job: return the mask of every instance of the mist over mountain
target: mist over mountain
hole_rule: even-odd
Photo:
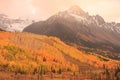
[[[94,15],[92,16],[88,13],[84,11],[80,8],[77,6],[73,6],[66,11],[60,12],[52,16],[45,21],[41,21],[34,23],[27,27],[22,31],[27,32],[29,32],[38,34],[42,34],[50,36],[55,36],[59,38],[65,42],[69,44],[75,44],[80,49],[82,49],[89,52],[90,51],[94,52],[98,52],[98,54],[99,54],[110,57],[110,58],[119,59],[120,47],[120,24],[118,23],[113,22],[109,23],[104,20],[100,15]]]
[[[32,20],[26,19],[19,19],[21,18],[15,19],[9,18],[8,16],[4,14],[0,14],[0,28],[3,30],[10,31],[14,32],[17,31],[21,32],[25,27],[31,24],[32,24]]]

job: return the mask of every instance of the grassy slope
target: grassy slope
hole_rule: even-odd
[[[8,72],[19,73],[23,74],[32,73],[45,73],[49,71],[55,73],[67,72],[71,72],[78,71],[83,73],[86,71],[90,70],[97,71],[104,67],[110,69],[114,69],[120,66],[119,61],[112,60],[108,58],[97,55],[94,53],[86,54],[85,52],[77,50],[77,49],[71,46],[67,45],[57,38],[53,37],[49,37],[41,35],[37,35],[28,33],[16,33],[4,32],[0,32],[0,61],[1,71]],[[4,71],[5,70],[7,71]]]

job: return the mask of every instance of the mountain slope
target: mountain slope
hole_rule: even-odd
[[[48,19],[46,21],[42,21],[34,23],[31,25],[27,27],[22,31],[27,32],[29,32],[38,34],[42,34],[50,36],[55,36],[59,38],[65,42],[69,44],[76,44],[80,50],[81,49],[82,49],[89,52],[90,51],[95,51],[105,56],[107,55],[108,57],[116,59],[120,59],[118,56],[120,52],[119,47],[120,49],[120,44],[119,39],[120,41],[119,31],[120,27],[116,24],[118,23],[106,23],[102,17],[98,15],[92,16],[85,12],[77,6],[74,6],[69,9],[63,12],[59,12],[58,14],[52,16]],[[105,54],[106,51],[109,54]]]
[[[75,71],[82,73],[81,75],[86,79],[86,77],[84,77],[87,71],[88,76],[87,74],[86,76],[90,79],[94,78],[91,76],[96,75],[96,80],[103,71],[104,73],[104,69],[113,69],[113,71],[120,67],[119,61],[110,59],[96,54],[95,53],[87,54],[86,53],[75,48],[71,46],[67,45],[59,39],[54,37],[50,37],[42,35],[38,35],[27,33],[18,33],[4,32],[0,32],[0,70],[3,74],[4,71],[6,73],[10,71],[11,73],[30,74],[37,74],[41,73],[48,74],[49,72],[58,73],[65,72],[69,72],[71,73]],[[115,73],[110,73],[113,74]],[[13,77],[12,79],[14,79]]]
[[[0,31],[3,31],[1,28]]]

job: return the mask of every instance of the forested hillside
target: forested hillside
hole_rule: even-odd
[[[116,60],[113,60],[109,58],[104,57],[95,53],[89,53],[89,54],[81,50],[81,51],[73,47],[66,44],[59,39],[55,37],[50,37],[42,35],[38,35],[29,33],[14,33],[1,31],[0,34],[0,70],[2,73],[0,73],[0,77],[11,79],[11,80],[16,78],[13,76],[15,76],[19,74],[21,75],[21,77],[17,76],[18,77],[22,79],[22,74],[23,75],[25,75],[30,74],[33,79],[37,80],[37,78],[32,76],[34,75],[32,74],[42,75],[49,75],[50,77],[50,74],[66,74],[67,77],[67,74],[81,75],[82,73],[82,78],[94,79],[101,78],[99,77],[105,78],[106,74],[106,69],[109,74],[108,76],[117,72],[120,68],[120,62]],[[117,76],[118,75],[114,76],[114,74],[112,78],[116,78]],[[2,74],[5,74],[6,74],[6,76],[2,76]],[[14,74],[12,76],[8,75],[10,74]],[[113,72],[114,73],[111,72],[110,74],[111,69]],[[81,79],[79,75],[78,77],[80,79]],[[96,77],[92,77],[95,76],[96,74]],[[27,78],[28,80],[30,79],[28,78]],[[84,76],[86,75],[87,77]],[[100,75],[105,75],[103,76]]]

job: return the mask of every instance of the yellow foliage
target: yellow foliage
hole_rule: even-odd
[[[25,74],[26,73],[35,73],[48,71],[57,72],[66,71],[70,71],[75,72],[73,71],[78,71],[78,64],[73,64],[75,63],[71,62],[71,59],[73,59],[80,62],[89,64],[98,68],[100,67],[100,69],[104,65],[108,68],[115,68],[119,66],[117,62],[109,59],[106,60],[110,60],[106,62],[104,61],[99,60],[101,59],[107,59],[100,56],[98,59],[98,56],[100,55],[87,54],[71,46],[67,45],[57,38],[44,36],[42,35],[36,35],[28,33],[16,33],[4,32],[0,32],[0,66],[14,72],[19,73]],[[6,36],[3,36],[4,35]]]

